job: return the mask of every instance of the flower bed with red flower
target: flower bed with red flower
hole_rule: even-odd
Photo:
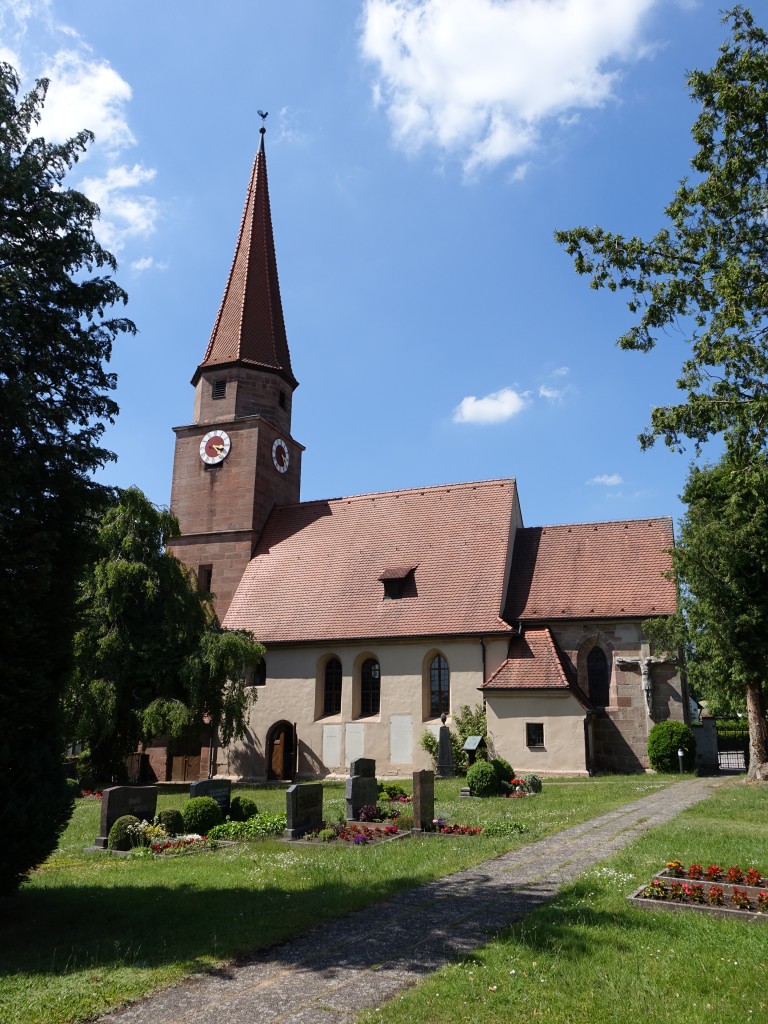
[[[202,849],[217,849],[217,842],[209,840],[207,836],[193,836],[178,837],[151,844],[150,849],[153,854],[160,855],[177,854]]]
[[[693,863],[687,868],[676,858],[667,862],[663,871],[642,888],[632,895],[632,899],[651,901],[663,901],[676,904],[751,912],[768,916],[768,891],[765,887],[768,882],[764,873],[754,866],[749,867],[746,871],[736,864],[726,869],[716,864],[710,864],[705,870],[700,863]]]
[[[357,846],[366,845],[378,841],[390,839],[402,834],[395,825],[369,825],[362,823],[348,822],[343,824],[327,825],[323,828],[306,834],[303,838],[309,841],[317,841],[326,842],[340,840]]]

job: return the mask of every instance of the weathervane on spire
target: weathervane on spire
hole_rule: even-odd
[[[264,123],[268,116],[268,112],[263,111],[258,108],[257,113],[262,120],[262,126],[259,130],[260,134],[264,135],[266,131]]]

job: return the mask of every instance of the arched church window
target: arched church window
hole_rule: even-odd
[[[360,692],[361,704],[360,711],[361,715],[376,715],[380,712],[381,679],[380,668],[378,661],[369,658],[364,661],[361,667]]]
[[[587,659],[587,671],[589,698],[594,707],[605,707],[609,705],[610,683],[610,676],[607,658],[601,647],[595,645],[589,653]]]
[[[449,672],[447,660],[441,655],[436,655],[433,659],[430,666],[430,715],[437,718],[443,713],[449,714],[450,703]]]
[[[340,714],[341,708],[342,682],[342,667],[338,658],[330,658],[325,667],[323,713],[327,715],[335,715]]]

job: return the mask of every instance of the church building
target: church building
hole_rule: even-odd
[[[231,269],[207,349],[192,378],[195,393],[192,423],[177,428],[171,506],[182,527],[171,551],[193,571],[201,588],[214,592],[218,616],[226,627],[250,630],[266,647],[266,657],[251,681],[256,693],[246,737],[223,749],[213,744],[169,752],[161,743],[150,748],[150,762],[158,779],[218,774],[244,780],[295,779],[344,774],[355,757],[373,757],[380,776],[403,776],[432,765],[419,740],[463,707],[485,702],[491,746],[519,771],[577,774],[603,770],[635,771],[647,768],[647,735],[654,722],[687,716],[687,695],[676,663],[651,656],[641,621],[676,611],[676,584],[666,577],[674,535],[670,518],[537,527],[524,526],[516,479],[486,480],[302,502],[299,495],[303,446],[291,433],[291,411],[296,389],[279,289],[262,129]]]

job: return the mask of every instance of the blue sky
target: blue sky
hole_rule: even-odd
[[[101,238],[116,254],[139,336],[118,341],[111,366],[118,374],[119,418],[105,436],[117,459],[102,475],[110,484],[139,486],[159,505],[169,501],[174,438],[170,428],[192,421],[192,373],[203,355],[229,270],[259,128],[258,108],[269,111],[266,144],[278,263],[293,369],[301,385],[294,399],[293,437],[305,445],[302,491],[304,499],[515,475],[526,525],[681,514],[679,499],[689,460],[659,445],[643,454],[636,439],[654,406],[675,399],[675,380],[685,349],[683,336],[665,336],[651,355],[620,352],[614,341],[632,322],[622,297],[591,291],[553,239],[555,229],[597,224],[627,234],[653,235],[694,150],[689,131],[696,112],[685,91],[686,70],[711,67],[725,32],[716,3],[699,0],[232,0],[219,4],[189,0],[0,0],[0,55],[18,66],[27,84],[43,73],[52,79],[42,133],[53,140],[90,127],[98,140],[69,179],[102,206]]]

